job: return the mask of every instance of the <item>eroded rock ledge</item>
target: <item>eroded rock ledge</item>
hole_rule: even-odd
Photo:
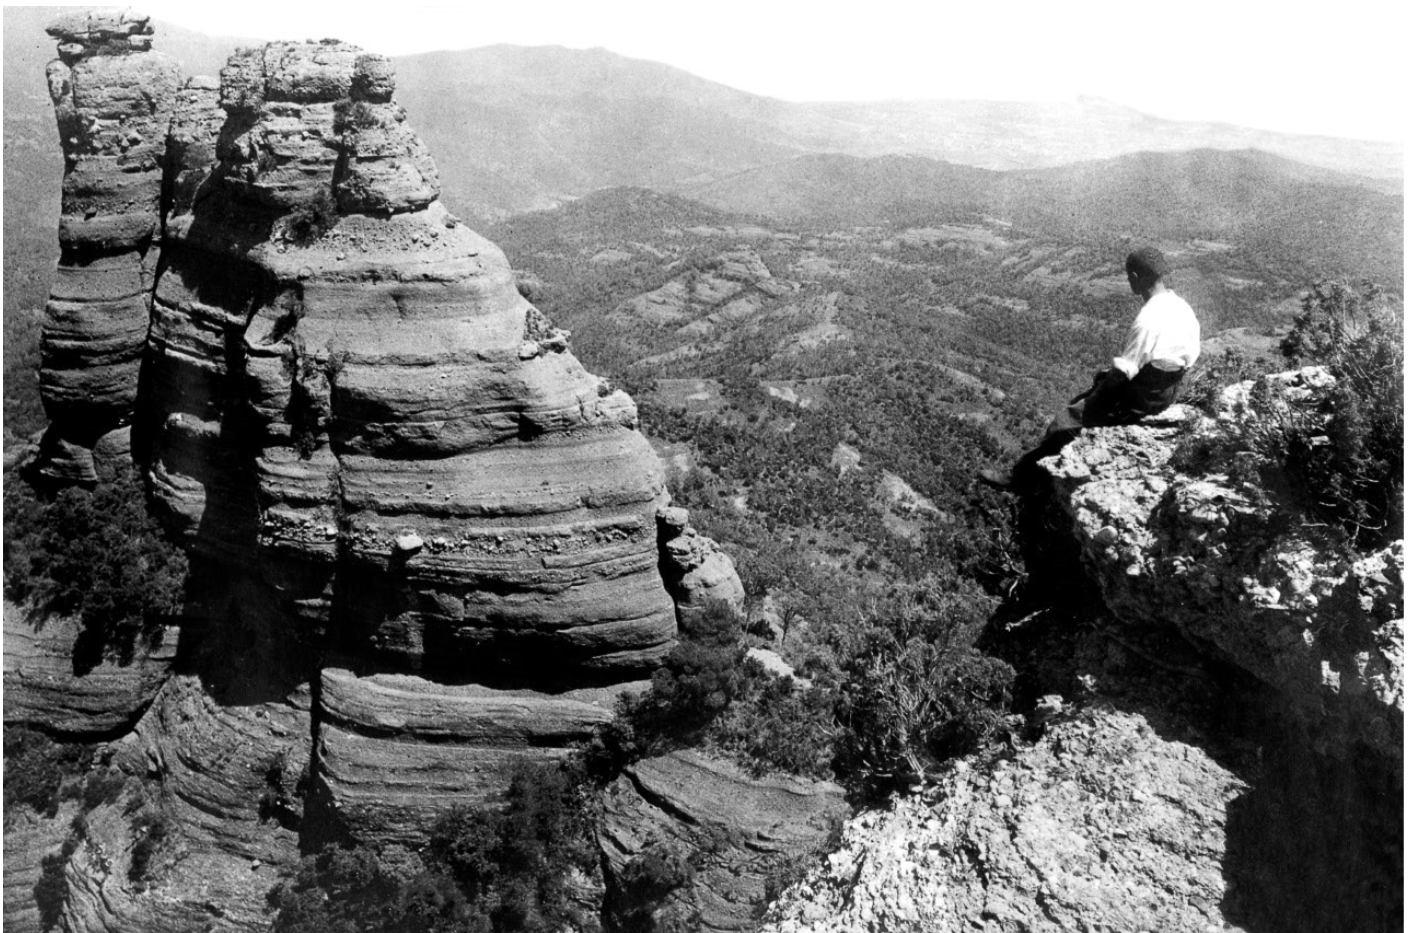
[[[1221,659],[1249,673],[1279,693],[1290,716],[1307,728],[1318,750],[1342,757],[1366,748],[1397,762],[1403,758],[1403,541],[1355,560],[1328,547],[1315,528],[1289,521],[1287,505],[1274,502],[1237,475],[1235,464],[1216,464],[1194,475],[1174,468],[1170,458],[1194,414],[1178,408],[1160,419],[1134,426],[1088,431],[1056,457],[1044,462],[1053,482],[1052,500],[1067,518],[1084,564],[1110,610],[1127,624],[1171,625]],[[1312,392],[1325,374],[1316,369],[1269,378],[1284,392]],[[1239,419],[1248,385],[1227,389],[1219,420]],[[1220,430],[1215,420],[1188,426],[1198,433]]]

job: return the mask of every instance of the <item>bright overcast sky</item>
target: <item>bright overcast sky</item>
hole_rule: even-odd
[[[339,38],[390,55],[496,44],[598,46],[629,56],[664,62],[742,90],[792,100],[963,98],[1053,100],[1092,94],[1163,117],[1221,121],[1284,131],[1405,141],[1409,107],[1403,3],[1360,0],[1280,3],[1227,0],[1059,0],[808,2],[705,0],[677,4],[636,0],[494,0],[462,6],[429,6],[389,2],[329,4],[202,3],[186,0],[137,5],[152,16],[210,34],[269,39]]]

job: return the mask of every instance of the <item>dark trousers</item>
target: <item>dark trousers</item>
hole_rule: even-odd
[[[1083,428],[1130,424],[1165,410],[1176,400],[1184,371],[1166,371],[1147,364],[1131,380],[1118,370],[1113,369],[1098,373],[1091,388],[1074,398],[1050,423],[1043,439],[1037,446],[1020,457],[1013,470],[1013,486],[1018,489],[1033,489],[1040,475],[1038,461],[1056,454],[1080,434]]]

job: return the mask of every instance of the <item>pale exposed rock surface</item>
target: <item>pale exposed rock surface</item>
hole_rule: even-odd
[[[1084,560],[1110,609],[1125,621],[1175,626],[1282,693],[1291,714],[1310,725],[1321,748],[1344,755],[1358,742],[1398,759],[1403,755],[1403,541],[1354,562],[1321,543],[1314,530],[1283,519],[1289,506],[1270,502],[1262,491],[1230,477],[1234,464],[1219,464],[1195,476],[1169,466],[1183,417],[1195,417],[1178,408],[1159,419],[1133,426],[1086,432],[1057,457],[1044,462],[1053,479],[1056,500],[1069,517]],[[1312,391],[1321,374],[1311,371],[1278,379],[1288,392]],[[1240,418],[1237,386],[1226,397],[1225,419]],[[1198,430],[1218,431],[1211,422]]]
[[[1142,714],[1095,707],[1053,722],[1043,739],[1011,758],[951,768],[924,794],[898,798],[885,809],[864,812],[845,826],[840,847],[771,906],[764,929],[773,933],[840,931],[910,931],[934,933],[973,931],[1161,930],[1199,932],[1236,929],[1220,911],[1227,887],[1222,873],[1227,805],[1244,790],[1241,782],[1197,747],[1161,737]]]

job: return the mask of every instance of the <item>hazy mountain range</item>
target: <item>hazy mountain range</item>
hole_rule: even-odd
[[[1402,240],[1402,148],[1397,144],[1281,134],[1226,125],[1163,120],[1095,98],[1059,103],[944,101],[849,103],[791,103],[730,88],[663,64],[627,58],[606,50],[503,46],[398,57],[398,97],[437,160],[448,205],[477,224],[555,205],[606,186],[631,185],[672,191],[725,208],[786,218],[814,216],[834,222],[924,221],[929,213],[998,213],[1003,219],[1078,233],[1095,225],[1107,231],[1124,221],[1197,235],[1274,233],[1291,215],[1332,234],[1308,245],[1309,257],[1335,266],[1342,254],[1370,248],[1390,249]],[[4,104],[6,279],[30,303],[42,297],[62,163],[43,73],[54,43],[42,32],[54,9],[5,8]],[[156,47],[182,61],[189,73],[214,73],[241,39],[214,38],[158,23]]]
[[[497,46],[460,52],[442,52],[398,58],[399,96],[441,165],[447,198],[474,213],[493,215],[549,205],[566,196],[618,183],[663,186],[696,184],[806,154],[913,155],[995,170],[1049,167],[1143,151],[1257,148],[1311,165],[1349,173],[1384,191],[1401,190],[1402,149],[1393,144],[1279,134],[1220,124],[1166,121],[1095,98],[1059,103],[964,101],[886,101],[871,103],[791,103],[734,90],[662,64],[626,58],[604,50]]]

